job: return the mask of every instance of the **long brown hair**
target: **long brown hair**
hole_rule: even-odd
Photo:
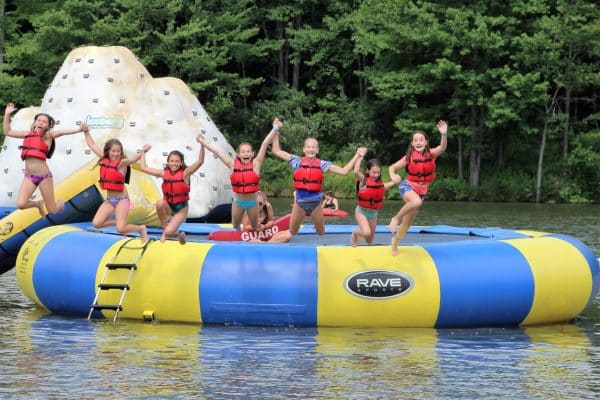
[[[185,162],[183,153],[177,150],[174,150],[170,152],[167,157],[167,169],[168,167],[168,162],[171,156],[178,156],[180,159],[182,164],[181,165],[179,169],[181,169],[185,170],[187,168],[187,164],[186,166]]]
[[[414,149],[412,145],[412,143],[413,139],[416,134],[422,134],[425,138],[427,142],[427,144],[423,152],[424,155],[429,153],[430,152],[429,139],[428,135],[423,131],[421,130],[417,130],[412,133],[410,141],[406,151],[406,158],[407,162],[411,162],[411,156]]]
[[[110,150],[113,145],[118,145],[121,149],[121,159],[126,158],[122,143],[117,139],[113,138],[108,140],[105,144],[103,148],[103,157],[106,158],[110,158],[109,154]]]
[[[369,160],[368,160],[366,164],[366,167],[363,173],[364,177],[362,181],[356,181],[356,190],[357,194],[360,188],[361,184],[366,183],[369,176],[370,170],[375,166],[377,166],[381,168],[382,166],[381,162],[377,158],[373,158]],[[382,179],[381,174],[378,179],[378,181],[382,181]]]
[[[121,156],[120,160],[126,158],[123,147],[122,143],[118,139],[112,138],[107,141],[104,145],[103,150],[103,158],[108,158],[110,161],[110,156],[109,154],[110,150],[113,145],[118,145],[121,149]],[[131,167],[128,165],[126,169],[125,178],[125,183],[129,183],[130,179],[131,171]],[[100,159],[98,163],[99,164],[103,161]]]
[[[46,130],[49,130],[54,128],[55,122],[54,118],[49,115],[50,114],[43,113],[39,113],[34,116],[34,122],[32,123],[31,130],[33,130],[35,126],[35,122],[39,116],[45,116],[48,120],[48,129]]]
[[[44,134],[44,135],[49,131],[54,128],[55,124],[55,119],[48,114],[44,113],[39,113],[34,116],[34,121],[31,126],[31,131],[33,131],[35,127],[35,122],[39,116],[45,116],[48,120],[48,128]],[[49,147],[48,151],[46,155],[47,159],[51,158],[55,150],[55,142],[54,138],[51,138],[51,143]]]

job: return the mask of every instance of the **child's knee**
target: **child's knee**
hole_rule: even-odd
[[[409,203],[411,203],[411,208],[415,210],[419,210],[421,207],[423,203],[423,201],[419,196]]]
[[[164,210],[168,207],[168,203],[163,199],[159,199],[156,203],[156,209],[159,210]]]
[[[127,224],[125,223],[117,223],[115,227],[116,227],[117,232],[120,234],[126,234],[127,232]]]

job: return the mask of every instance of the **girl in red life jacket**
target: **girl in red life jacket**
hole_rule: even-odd
[[[140,225],[129,224],[127,219],[130,208],[130,201],[127,190],[126,183],[128,183],[130,165],[139,160],[142,154],[141,152],[130,158],[124,156],[122,143],[116,139],[111,139],[106,142],[102,151],[96,144],[88,130],[84,132],[87,145],[99,158],[100,172],[100,187],[108,192],[106,199],[99,207],[92,221],[94,227],[99,228],[115,225],[118,232],[125,235],[131,232],[138,232],[143,245],[148,240],[146,226]],[[108,220],[112,214],[116,215],[114,220]]]
[[[289,231],[292,236],[297,233],[305,217],[310,214],[316,232],[320,235],[324,235],[324,220],[321,203],[323,196],[322,188],[323,186],[324,172],[329,172],[341,175],[347,175],[359,157],[365,155],[367,150],[364,146],[359,148],[353,158],[342,168],[328,161],[317,159],[319,149],[318,142],[315,138],[309,138],[304,141],[303,158],[280,149],[279,135],[275,135],[272,142],[272,151],[274,155],[288,162],[294,171],[294,179],[295,197]]]
[[[46,113],[39,113],[34,117],[34,121],[29,131],[22,131],[12,130],[10,126],[10,114],[17,110],[13,103],[9,103],[6,107],[4,116],[3,129],[6,136],[24,139],[22,146],[21,158],[25,161],[25,178],[20,187],[16,206],[20,209],[26,209],[36,207],[41,215],[44,216],[44,204],[48,213],[53,214],[61,211],[65,208],[62,200],[55,200],[52,174],[45,160],[51,158],[54,149],[54,139],[64,135],[69,135],[89,129],[85,123],[81,123],[79,128],[64,130],[53,130],[54,119]],[[38,187],[44,201],[33,201],[29,199]]]
[[[177,237],[180,244],[185,244],[186,241],[185,232],[179,232],[178,230],[181,224],[186,220],[189,209],[190,176],[198,170],[202,165],[204,161],[205,151],[204,146],[200,145],[198,158],[192,165],[187,166],[184,161],[184,155],[179,151],[175,150],[170,152],[167,157],[167,167],[163,169],[159,169],[148,167],[146,161],[145,154],[150,150],[152,146],[145,144],[141,153],[140,164],[141,170],[149,174],[163,179],[162,189],[163,193],[163,198],[159,199],[156,204],[157,213],[163,229],[163,233],[160,239],[161,243],[165,241],[166,237]],[[200,144],[203,136],[200,132],[195,139]],[[167,222],[168,215],[171,215],[171,219]]]
[[[257,193],[260,189],[259,185],[260,177],[260,170],[266,154],[267,148],[274,135],[276,134],[275,129],[280,123],[278,119],[273,120],[273,128],[263,141],[257,154],[255,155],[251,144],[245,142],[238,145],[235,159],[230,157],[222,152],[216,147],[202,139],[202,143],[205,148],[213,153],[228,167],[232,170],[231,181],[234,197],[231,209],[232,219],[232,225],[234,229],[239,230],[243,215],[247,214],[253,230],[256,230],[259,226],[259,222],[258,218],[259,212]]]
[[[356,179],[357,195],[357,205],[355,211],[355,217],[358,223],[359,229],[352,232],[351,239],[351,243],[353,247],[357,246],[361,239],[365,240],[367,244],[371,244],[373,240],[376,228],[378,212],[383,205],[384,198],[386,190],[400,182],[400,180],[394,181],[383,182],[381,178],[381,164],[379,160],[373,159],[366,162],[366,169],[364,173],[360,171],[362,156],[355,162],[354,171]]]
[[[397,168],[406,168],[407,174],[406,179],[400,183],[399,191],[405,203],[399,211],[391,220],[389,227],[390,231],[394,234],[391,241],[393,257],[398,254],[398,243],[404,236],[413,222],[421,207],[429,186],[435,178],[435,162],[438,157],[445,152],[447,145],[447,123],[441,119],[437,124],[437,128],[441,135],[440,145],[430,150],[428,136],[422,131],[414,131],[411,141],[407,149],[406,155],[389,167],[390,177],[394,180],[402,180],[396,172]]]

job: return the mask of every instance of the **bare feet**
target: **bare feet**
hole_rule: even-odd
[[[395,234],[392,236],[391,243],[391,253],[394,257],[398,255],[398,240]]]
[[[388,226],[390,230],[390,232],[395,233],[399,222],[398,218],[394,216],[391,220]]]
[[[351,235],[351,243],[352,247],[357,247],[358,243],[358,235],[356,231],[353,231]]]
[[[140,232],[140,237],[142,244],[146,244],[148,240],[147,230],[145,225],[142,225],[142,228]]]
[[[160,243],[164,243],[166,239],[166,235],[163,233],[160,238]]]
[[[186,242],[186,236],[185,232],[178,232],[177,237],[180,244],[184,245]]]

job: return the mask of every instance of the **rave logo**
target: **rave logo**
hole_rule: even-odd
[[[348,292],[358,297],[372,299],[387,299],[397,297],[407,292],[413,286],[412,279],[396,271],[382,270],[369,270],[356,273],[348,277],[345,282],[345,287]]]

